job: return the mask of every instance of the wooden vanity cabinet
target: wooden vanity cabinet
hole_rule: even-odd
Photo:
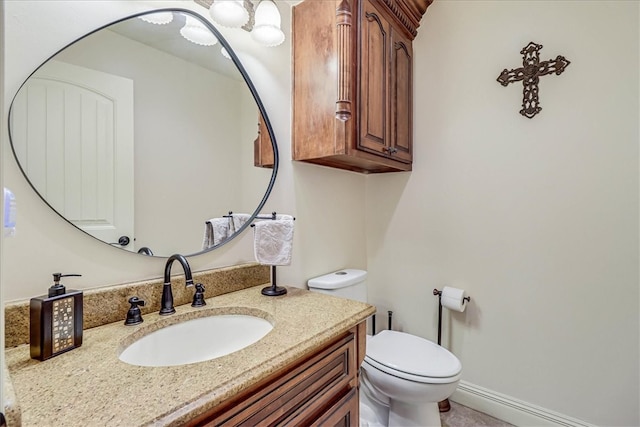
[[[188,424],[194,426],[354,426],[359,426],[359,416],[358,371],[365,355],[365,323],[363,322],[305,357],[269,377],[263,381],[222,404]]]
[[[417,26],[431,0],[307,0],[293,8],[293,159],[366,173],[410,171],[413,158],[412,148],[413,60],[412,41],[417,33]]]

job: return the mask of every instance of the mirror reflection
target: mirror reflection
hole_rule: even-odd
[[[257,103],[242,73],[222,48],[223,44],[195,15],[185,11],[161,11],[127,19],[90,34],[65,48],[44,64],[23,84],[10,109],[10,137],[15,156],[28,181],[50,207],[78,228],[107,243],[130,251],[165,256],[175,253],[194,254],[202,251],[206,221],[232,212],[253,215],[262,207],[275,178],[272,139]]]

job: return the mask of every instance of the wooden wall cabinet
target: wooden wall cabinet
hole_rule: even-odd
[[[272,142],[265,122],[263,118],[262,114],[258,114],[258,134],[254,142],[254,167],[273,168],[274,164],[274,152]]]
[[[307,0],[293,8],[293,120],[292,145],[293,159],[365,173],[410,171],[412,163],[412,102],[413,62],[412,41],[416,36],[419,23],[431,0]]]
[[[366,340],[365,322],[363,322],[302,359],[295,362],[239,395],[189,423],[189,426],[318,426],[359,426],[359,418],[358,369],[364,359]]]

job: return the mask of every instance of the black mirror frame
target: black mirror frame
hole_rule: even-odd
[[[19,87],[11,102],[8,114],[8,131],[11,150],[21,172],[30,186],[45,204],[55,213],[76,229],[113,248],[114,246],[95,237],[76,226],[50,205],[35,187],[20,163],[13,142],[11,128],[11,120],[14,101],[22,88],[33,74],[34,74],[51,59],[70,46],[87,37],[101,30],[124,21],[153,13],[163,12],[180,13],[191,16],[199,20],[206,28],[212,32],[220,43],[226,50],[245,81],[259,109],[270,137],[274,156],[273,171],[264,196],[246,223],[236,232],[220,243],[204,250],[190,254],[185,256],[194,256],[207,253],[226,244],[246,230],[263,208],[274,186],[279,165],[279,155],[276,138],[270,121],[263,104],[254,85],[245,69],[236,54],[221,33],[206,19],[192,10],[179,8],[163,8],[142,12],[127,16],[97,28],[69,43],[50,56],[31,73]],[[128,252],[145,257],[150,256],[119,248]],[[168,256],[154,256],[160,258],[167,258]]]

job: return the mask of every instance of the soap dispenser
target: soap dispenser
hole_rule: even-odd
[[[37,297],[30,299],[30,356],[35,359],[45,360],[80,346],[82,342],[83,322],[83,295],[81,291],[67,290],[64,285],[60,283],[61,277],[82,276],[78,274],[69,274],[53,273],[54,284],[49,288],[47,295]]]

